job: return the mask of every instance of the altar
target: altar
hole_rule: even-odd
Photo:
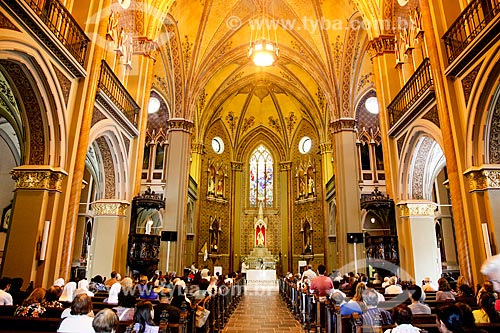
[[[276,270],[259,270],[251,269],[247,271],[247,276],[246,278],[247,282],[247,286],[265,286],[267,287],[276,285]]]

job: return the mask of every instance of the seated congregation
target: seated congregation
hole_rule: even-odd
[[[477,286],[477,292],[462,276],[456,280],[447,274],[439,279],[435,288],[430,278],[426,278],[421,286],[405,281],[400,281],[397,276],[389,276],[382,279],[377,273],[370,279],[367,275],[350,273],[343,276],[335,271],[329,276],[325,275],[327,269],[322,265],[318,265],[316,273],[310,264],[302,275],[289,273],[279,281],[280,293],[294,317],[302,323],[305,331],[345,333],[378,332],[395,333],[442,332],[448,333],[465,332],[500,332],[500,301],[493,285],[494,279]],[[485,269],[484,274],[489,274]]]
[[[110,279],[106,280],[99,276],[94,277],[90,284],[86,279],[65,283],[63,279],[57,279],[52,286],[47,289],[40,287],[24,291],[16,290],[18,283],[15,279],[1,278],[0,284],[0,333],[17,331],[28,332],[69,332],[73,333],[118,332],[152,333],[161,332],[188,332],[221,330],[224,326],[243,294],[243,281],[235,273],[228,276],[210,276],[208,269],[184,276],[164,275],[157,271],[151,278],[144,276],[122,277],[113,271]],[[9,292],[14,284],[13,295]]]

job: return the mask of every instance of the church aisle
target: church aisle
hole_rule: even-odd
[[[269,333],[301,332],[301,326],[299,322],[293,318],[290,312],[280,297],[278,290],[268,291],[247,290],[237,308],[230,318],[223,331],[229,333],[258,333],[256,332]]]

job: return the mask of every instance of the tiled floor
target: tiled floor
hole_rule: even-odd
[[[299,322],[294,319],[279,295],[278,290],[269,291],[247,290],[244,295],[237,308],[230,318],[223,331],[229,333],[280,333],[301,332],[301,326]]]

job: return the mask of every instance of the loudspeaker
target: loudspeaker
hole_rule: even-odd
[[[347,243],[363,243],[363,233],[347,233]]]
[[[175,231],[162,231],[161,236],[161,241],[177,241],[177,232]]]

